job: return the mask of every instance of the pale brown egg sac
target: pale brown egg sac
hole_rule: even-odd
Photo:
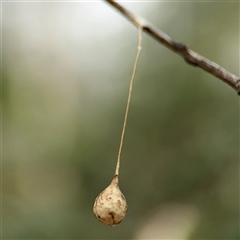
[[[126,214],[128,208],[126,200],[120,189],[119,190],[118,180],[120,164],[120,159],[121,153],[124,137],[127,120],[133,84],[133,79],[134,81],[137,65],[141,51],[142,33],[142,27],[138,26],[139,31],[138,38],[138,49],[130,82],[128,97],[123,126],[120,142],[119,150],[117,160],[115,175],[111,182],[109,186],[98,195],[94,203],[93,211],[98,220],[104,224],[112,226],[119,224],[124,218]]]
[[[115,175],[109,186],[98,195],[96,199],[93,207],[93,211],[98,220],[104,224],[111,226],[113,226],[119,224],[124,218],[126,214],[128,206],[125,198],[118,186],[118,175]]]

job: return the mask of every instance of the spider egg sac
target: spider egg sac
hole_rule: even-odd
[[[98,220],[104,224],[111,226],[113,226],[119,224],[124,218],[126,214],[128,206],[126,200],[124,196],[119,188],[118,181],[118,175],[115,175],[109,186],[102,191],[97,197],[94,203],[93,210],[94,213]]]

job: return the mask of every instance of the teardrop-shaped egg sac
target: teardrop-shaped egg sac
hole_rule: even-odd
[[[127,203],[125,197],[121,191],[118,184],[118,175],[115,175],[109,186],[102,191],[97,197],[94,202],[93,211],[98,220],[104,224],[111,226],[113,226],[119,224],[125,217],[128,208]]]

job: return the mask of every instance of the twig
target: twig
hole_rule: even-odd
[[[135,25],[142,28],[146,32],[164,45],[184,58],[185,61],[193,66],[197,66],[218,78],[230,86],[240,95],[240,78],[229,72],[225,69],[214,62],[202,56],[188,48],[186,45],[175,41],[166,34],[160,30],[143,18],[134,14],[124,7],[118,3],[113,0],[104,0],[113,6],[114,8],[118,10]]]

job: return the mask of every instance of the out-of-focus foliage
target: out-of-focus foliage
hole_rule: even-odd
[[[137,47],[137,29],[106,4],[99,2],[59,3],[30,3],[4,2],[2,6],[3,36],[2,95],[3,105],[2,204],[3,238],[20,239],[36,238],[83,239],[141,239],[145,238],[166,239],[239,239],[239,118],[238,97],[234,91],[225,84],[199,69],[188,65],[179,57],[144,33],[142,53],[136,76],[123,149],[120,173],[120,187],[127,199],[129,207],[126,219],[116,228],[106,227],[97,221],[92,212],[92,206],[96,196],[108,185],[113,177],[126,103],[129,82]],[[141,14],[175,39],[186,44],[196,51],[225,67],[234,74],[239,75],[239,3],[235,2],[175,2],[169,3],[163,2],[123,3],[132,10]]]

